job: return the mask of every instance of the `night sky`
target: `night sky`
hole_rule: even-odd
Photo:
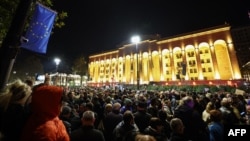
[[[162,38],[185,33],[224,24],[226,22],[233,26],[244,25],[250,24],[250,20],[247,12],[250,11],[250,5],[248,4],[248,0],[56,0],[54,4],[54,10],[68,12],[68,17],[65,21],[66,26],[61,29],[57,29],[53,30],[54,34],[50,38],[47,52],[44,56],[47,58],[52,58],[56,56],[60,57],[70,62],[79,55],[83,54],[87,56],[93,54],[118,48],[118,45],[125,41],[129,42],[131,38],[134,34],[145,35],[160,34]]]

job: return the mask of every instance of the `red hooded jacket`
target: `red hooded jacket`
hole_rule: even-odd
[[[32,113],[27,122],[24,128],[22,135],[21,141],[70,141],[69,136],[63,123],[59,118],[60,111],[62,103],[62,100],[63,90],[61,87],[45,85],[43,85],[36,88],[33,90],[31,106],[31,111]]]

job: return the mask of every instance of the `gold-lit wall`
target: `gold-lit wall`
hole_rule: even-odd
[[[138,55],[136,49],[136,45],[131,43],[122,46],[116,50],[89,56],[89,72],[92,83],[104,84],[107,83],[114,83],[137,84],[137,67],[139,70],[139,77],[140,84],[147,84],[151,81],[173,81],[181,79],[182,80],[230,80],[241,79],[240,71],[233,43],[230,32],[230,25],[224,25],[216,27],[168,38],[155,39],[151,40],[147,39],[138,43]],[[137,65],[137,54],[138,56],[138,68]]]

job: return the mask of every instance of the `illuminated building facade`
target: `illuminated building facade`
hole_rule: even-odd
[[[135,44],[130,43],[122,45],[116,50],[109,51],[94,55],[89,56],[89,73],[91,80],[88,84],[96,84],[100,85],[109,83],[110,84],[122,83],[125,84],[136,84],[137,82],[136,69],[139,68],[140,84],[148,84],[151,82],[164,82],[187,81],[185,82],[194,81],[226,80],[224,81],[241,79],[241,75],[230,31],[230,26],[226,24],[223,25],[190,33],[175,36],[166,38],[144,39],[138,44],[138,64],[137,61],[137,54]]]

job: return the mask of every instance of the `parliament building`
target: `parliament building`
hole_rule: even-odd
[[[89,73],[90,79],[89,84],[91,85],[100,86],[109,84],[137,84],[138,80],[140,85],[144,84],[157,83],[168,85],[175,84],[190,84],[194,85],[199,84],[216,84],[220,83],[234,85],[237,81],[242,79],[242,77],[235,49],[230,30],[231,26],[227,24],[218,26],[170,37],[162,38],[158,35],[141,37],[141,41],[137,44],[133,43],[128,43],[120,45],[117,49],[96,54],[89,56]]]

